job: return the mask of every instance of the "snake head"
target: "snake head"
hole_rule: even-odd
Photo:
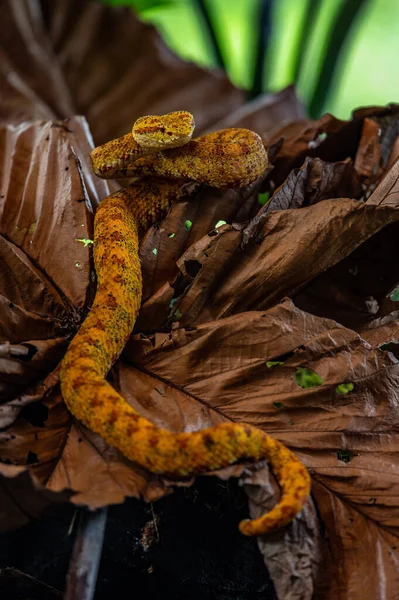
[[[176,111],[160,116],[145,116],[138,118],[134,124],[132,131],[134,140],[142,147],[158,149],[160,150],[179,147],[188,143],[191,139],[195,127],[194,118],[192,114],[186,111]]]

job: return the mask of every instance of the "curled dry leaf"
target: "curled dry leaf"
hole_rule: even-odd
[[[184,266],[189,261],[197,261],[198,274],[172,308],[179,311],[179,321],[185,325],[221,318],[241,311],[265,309],[286,295],[292,295],[318,275],[347,256],[363,242],[389,223],[399,219],[399,207],[391,204],[375,205],[342,198],[323,201],[298,211],[288,210],[261,213],[246,225],[232,225],[223,229],[215,236],[202,240],[190,248],[178,262],[183,277],[187,280]]]
[[[356,172],[350,160],[331,163],[325,162],[318,158],[306,158],[304,164],[298,169],[293,169],[285,181],[275,192],[272,199],[266,206],[264,212],[269,212],[277,210],[285,210],[291,208],[298,208],[319,202],[326,199],[346,197],[353,198],[360,198],[362,194],[362,188]]]
[[[281,185],[287,177],[292,169],[300,167],[307,156],[316,157],[329,162],[345,161],[348,157],[355,161],[359,176],[371,169],[375,173],[382,175],[388,164],[392,167],[395,142],[398,137],[398,122],[399,104],[393,104],[387,107],[373,108],[367,108],[354,112],[352,120],[342,121],[328,114],[313,122],[305,119],[292,122],[283,127],[277,125],[275,129],[269,132],[267,139],[268,144],[274,145],[279,141],[281,145],[274,161],[273,182],[276,187]],[[371,131],[364,130],[364,121],[366,117],[376,122],[379,126]],[[370,156],[366,148],[373,144],[372,139],[374,135],[376,144],[380,144],[380,153],[375,150]],[[380,155],[382,170],[378,161]],[[377,163],[372,164],[376,159]]]
[[[314,279],[304,290],[294,297],[297,305],[304,309],[321,316],[329,316],[359,331],[364,329],[376,319],[382,318],[398,308],[397,301],[393,301],[390,296],[399,283],[399,268],[395,257],[399,250],[399,225],[395,222],[390,224],[390,218],[388,218],[386,227],[360,246],[343,260]],[[397,161],[370,197],[364,206],[366,210],[379,210],[383,207],[389,211],[396,210],[399,195],[398,191],[399,165]],[[390,341],[385,339],[381,344]]]

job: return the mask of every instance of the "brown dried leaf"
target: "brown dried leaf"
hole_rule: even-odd
[[[294,296],[296,305],[319,316],[329,316],[350,327],[360,331],[377,318],[381,318],[397,309],[397,304],[388,297],[399,282],[399,269],[396,258],[399,251],[399,225],[388,218],[386,227],[349,254],[346,258],[317,277],[298,294]],[[399,200],[399,161],[397,161],[364,205],[364,210],[374,209],[379,206],[396,210]]]
[[[300,169],[293,169],[285,181],[275,192],[264,210],[267,212],[292,208],[298,208],[316,203],[325,199],[344,197],[360,198],[362,190],[359,179],[351,161],[328,163],[316,158],[312,159],[308,157]]]
[[[255,131],[261,135],[275,129],[277,122],[281,126],[305,118],[305,112],[304,107],[299,99],[294,86],[291,85],[276,93],[272,94],[263,94],[254,100],[233,111],[215,124],[212,129],[220,129],[232,127],[241,127],[250,129]]]
[[[130,130],[134,121],[144,114],[159,114],[183,108],[195,114],[198,132],[210,127],[226,114],[245,103],[245,93],[232,85],[222,71],[206,70],[181,60],[170,51],[154,28],[141,22],[128,8],[109,7],[90,0],[61,0],[57,2],[45,0],[2,0],[1,10],[5,33],[0,42],[0,55],[8,64],[0,69],[0,80],[3,93],[0,102],[0,116],[8,120],[22,120],[33,116],[63,118],[79,114],[86,116],[97,144],[122,135]]]
[[[365,117],[363,124],[362,134],[357,153],[355,163],[355,168],[357,172],[363,179],[367,181],[367,185],[378,180],[382,173],[382,168],[380,167],[381,157],[381,146],[379,138],[379,125],[373,120]]]
[[[8,465],[0,463],[0,522],[2,525],[2,531],[10,531],[39,517],[49,505],[59,502],[64,502],[68,500],[69,495],[66,491],[59,495],[43,488],[26,468]]]
[[[26,114],[18,114],[22,106],[11,104],[3,90],[3,81],[8,82],[15,95],[23,100],[29,116],[32,117],[32,111],[37,112],[36,104],[38,100],[42,111],[47,118],[64,118],[75,114],[73,103],[57,60],[52,50],[50,42],[46,34],[44,22],[41,18],[40,2],[36,1],[22,0],[18,2],[11,0],[1,0],[0,6],[2,18],[2,34],[0,42],[0,55],[2,59],[3,67],[1,71],[2,96],[1,104],[7,103],[11,108],[11,113],[5,116],[7,120],[14,121],[26,118]],[[31,106],[25,102],[28,98],[31,102]]]
[[[309,120],[297,121],[281,127],[277,125],[274,131],[270,132],[267,139],[269,144],[273,145],[283,138],[283,142],[274,160],[273,182],[278,186],[282,184],[292,169],[300,167],[307,156],[320,158],[325,161],[332,162],[343,161],[350,157],[354,161],[359,150],[359,141],[362,135],[363,124],[366,117],[378,123],[382,134],[378,136],[381,147],[382,160],[381,166],[385,169],[399,134],[399,105],[394,104],[387,107],[371,107],[354,112],[352,120],[342,121],[328,114],[313,122]],[[362,161],[361,155],[368,140],[364,139],[361,143],[359,161]]]
[[[143,300],[145,301],[136,326],[136,330],[148,330],[149,326],[153,330],[162,326],[168,318],[170,311],[170,302],[184,291],[170,284],[179,272],[177,261],[187,248],[202,238],[205,234],[216,235],[223,224],[246,220],[257,212],[259,207],[258,196],[262,179],[249,186],[239,189],[219,190],[205,186],[186,200],[174,204],[165,218],[160,224],[150,228],[141,243],[140,252],[144,282]],[[185,266],[192,280],[197,274],[198,262],[186,260]],[[161,311],[161,300],[165,301]]]
[[[89,247],[76,240],[92,238],[92,203],[82,179],[79,162],[73,146],[85,144],[85,152],[89,151],[81,119],[74,119],[64,123],[38,122],[4,126],[0,128],[0,161],[4,166],[0,175],[1,200],[0,205],[0,233],[4,236],[10,263],[8,269],[3,271],[5,279],[3,284],[7,290],[7,299],[22,309],[41,315],[43,311],[43,295],[51,296],[64,306],[63,310],[72,313],[73,305],[81,309],[85,306],[90,279]],[[35,288],[36,302],[25,286],[30,280]],[[61,313],[50,306],[50,312],[62,322]],[[94,186],[91,191],[93,203],[99,200],[93,194]],[[30,332],[24,331],[25,339],[29,339]],[[19,276],[23,268],[24,272],[21,280]],[[107,187],[102,183],[103,194]],[[13,341],[22,338],[12,337]]]
[[[216,322],[209,322],[190,329],[178,328],[156,342],[152,351],[144,344],[142,355],[132,343],[130,358],[145,371],[173,384],[203,404],[212,407],[229,419],[248,422],[262,427],[291,447],[310,469],[318,484],[313,491],[329,537],[335,536],[334,555],[336,570],[332,579],[342,591],[348,584],[353,598],[363,598],[364,588],[352,586],[351,579],[359,579],[360,566],[364,567],[378,544],[388,559],[394,538],[399,532],[399,452],[398,399],[399,365],[390,354],[373,349],[354,332],[344,328],[332,321],[320,319],[301,312],[287,301],[265,312],[242,313]],[[287,536],[299,543],[309,543],[309,536],[294,534],[292,530],[287,534],[281,533],[273,553],[266,542],[264,548],[270,561],[268,565],[281,597],[288,593],[287,580],[279,577],[282,567],[276,559]],[[298,587],[305,598],[303,576],[306,571],[312,581],[309,558],[317,554],[317,535],[311,538],[316,545],[304,552],[302,568],[289,583],[292,595]],[[323,380],[322,386],[306,390],[299,388],[294,381],[295,370],[303,366],[313,369]],[[394,562],[384,561],[378,576],[389,581],[387,591],[392,588],[396,571]],[[354,391],[346,395],[337,394],[336,387],[345,382],[354,383]],[[378,578],[372,576],[370,580],[370,597],[378,597]],[[337,516],[323,502],[325,492],[334,498]],[[344,523],[353,530],[352,536],[344,536]],[[268,361],[284,361],[283,365],[266,367]],[[265,510],[265,504],[252,512],[256,515]],[[323,598],[335,597],[331,588]],[[343,548],[338,549],[341,536],[345,539]],[[304,526],[312,528],[311,518]],[[355,548],[356,566],[352,563]]]
[[[173,308],[181,314],[180,322],[185,325],[204,322],[248,310],[261,310],[271,305],[287,295],[291,295],[327,268],[340,261],[358,246],[390,222],[399,219],[399,205],[385,205],[377,206],[347,199],[323,201],[297,211],[292,210],[264,213],[252,220],[246,228],[236,225],[227,226],[214,237],[202,240],[190,248],[177,263],[187,282],[184,265],[189,261],[197,261],[200,266],[198,275],[186,289]]]
[[[1,48],[0,49],[0,80],[2,93],[0,103],[0,122],[20,122],[24,120],[47,119],[53,119],[54,115],[51,110],[41,98],[37,97],[34,91],[25,84],[23,78],[16,72]]]
[[[79,151],[85,161],[90,148],[83,118],[75,118],[63,123],[36,123],[4,126],[0,128],[0,160],[3,166],[0,176],[0,306],[2,317],[0,321],[0,397],[4,403],[0,408],[1,427],[5,427],[15,420],[23,407],[41,399],[55,383],[50,373],[62,357],[66,346],[65,336],[71,335],[75,330],[92,292],[91,275],[90,248],[77,239],[92,239],[92,208],[99,200],[99,195],[108,194],[108,186],[103,182],[94,182],[88,171],[82,177],[81,164],[75,152]]]
[[[390,355],[373,349],[358,335],[334,322],[304,313],[287,301],[265,312],[244,313],[189,329],[179,328],[153,341],[153,346],[138,337],[132,340],[125,354],[131,365],[120,362],[117,370],[120,381],[112,380],[128,401],[144,415],[159,425],[176,431],[195,429],[223,420],[241,420],[262,427],[291,447],[310,469],[317,483],[314,494],[329,537],[338,535],[340,523],[323,502],[326,491],[340,506],[338,513],[340,521],[352,519],[354,512],[362,532],[366,526],[374,534],[362,539],[362,547],[357,547],[356,528],[341,551],[339,572],[334,574],[334,582],[343,586],[351,569],[354,544],[365,562],[378,541],[385,549],[387,540],[399,533],[399,487],[395,484],[399,474],[399,428],[397,424],[399,365]],[[152,498],[168,489],[160,481],[147,483],[144,474],[130,466],[96,436],[75,423],[70,431],[71,420],[58,398],[54,398],[45,428],[33,428],[20,421],[8,431],[16,438],[4,440],[0,447],[1,454],[7,441],[7,450],[18,464],[30,451],[38,456],[38,466],[31,467],[38,478],[47,482],[47,488],[57,492],[70,487],[77,493],[72,501],[94,506],[121,501],[125,494],[140,493]],[[292,527],[275,535],[270,545],[261,541],[270,571],[282,599],[288,588],[299,597],[310,597],[314,590],[320,546],[314,515],[310,512]],[[294,374],[302,366],[313,369],[323,380],[322,386],[303,390],[295,383]],[[252,484],[259,505],[251,510],[255,515],[267,508],[267,502],[256,491],[267,483],[266,472],[262,470]],[[337,386],[344,382],[353,382],[354,390],[346,396],[336,393]],[[390,581],[394,572],[384,563],[384,574]],[[268,367],[266,362],[278,360],[285,364]],[[77,467],[84,455],[85,473]],[[323,541],[322,552],[328,552],[328,545]],[[348,463],[343,462],[342,455],[351,459]],[[335,597],[330,589],[325,597]],[[141,489],[136,483],[141,474]],[[286,577],[280,576],[284,567]]]
[[[1,375],[0,386],[0,401],[10,401],[0,407],[0,428],[4,428],[10,421],[9,409],[15,415],[10,422],[14,421],[21,407],[35,400],[40,400],[45,391],[46,379],[49,369],[53,369],[61,359],[68,345],[64,337],[44,340],[33,340],[19,344],[0,344],[0,371]],[[41,384],[36,383],[44,378],[46,378]]]

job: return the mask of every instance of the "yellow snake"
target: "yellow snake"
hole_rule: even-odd
[[[258,134],[244,129],[226,129],[191,140],[195,124],[192,115],[182,110],[160,117],[149,116],[138,119],[131,133],[96,148],[91,155],[94,172],[101,177],[140,177],[135,183],[103,200],[96,212],[94,234],[94,260],[98,283],[96,295],[90,312],[72,341],[62,362],[60,379],[62,395],[71,413],[128,458],[152,473],[175,478],[190,476],[218,469],[237,462],[269,460],[282,492],[280,501],[270,512],[255,520],[242,520],[239,530],[246,535],[260,535],[288,524],[302,508],[310,492],[310,477],[304,466],[289,449],[259,429],[249,425],[229,422],[195,432],[177,434],[157,427],[134,410],[112,387],[104,378],[122,351],[133,329],[141,303],[142,283],[139,255],[139,232],[161,218],[172,202],[187,193],[187,182],[205,183],[218,188],[245,186],[263,174],[268,164],[267,154]]]

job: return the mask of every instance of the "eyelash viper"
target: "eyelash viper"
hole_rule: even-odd
[[[303,507],[310,492],[310,477],[304,466],[290,450],[258,428],[245,424],[229,422],[195,432],[176,434],[156,426],[136,412],[112,387],[104,378],[122,351],[133,329],[141,303],[142,283],[139,255],[139,233],[161,218],[173,201],[187,194],[187,185],[202,183],[221,188],[247,185],[262,175],[268,164],[267,154],[258,134],[244,129],[226,129],[191,140],[194,124],[193,116],[183,110],[159,117],[151,116],[138,118],[131,133],[94,149],[91,155],[94,172],[101,177],[139,177],[135,183],[103,200],[96,211],[94,230],[94,259],[98,285],[94,302],[88,315],[70,344],[62,363],[60,377],[61,390],[65,403],[74,416],[133,461],[152,473],[173,477],[185,477],[211,471],[244,460],[256,462],[267,458],[282,489],[281,499],[270,512],[254,520],[244,519],[239,526],[244,535],[260,535],[287,525]]]

